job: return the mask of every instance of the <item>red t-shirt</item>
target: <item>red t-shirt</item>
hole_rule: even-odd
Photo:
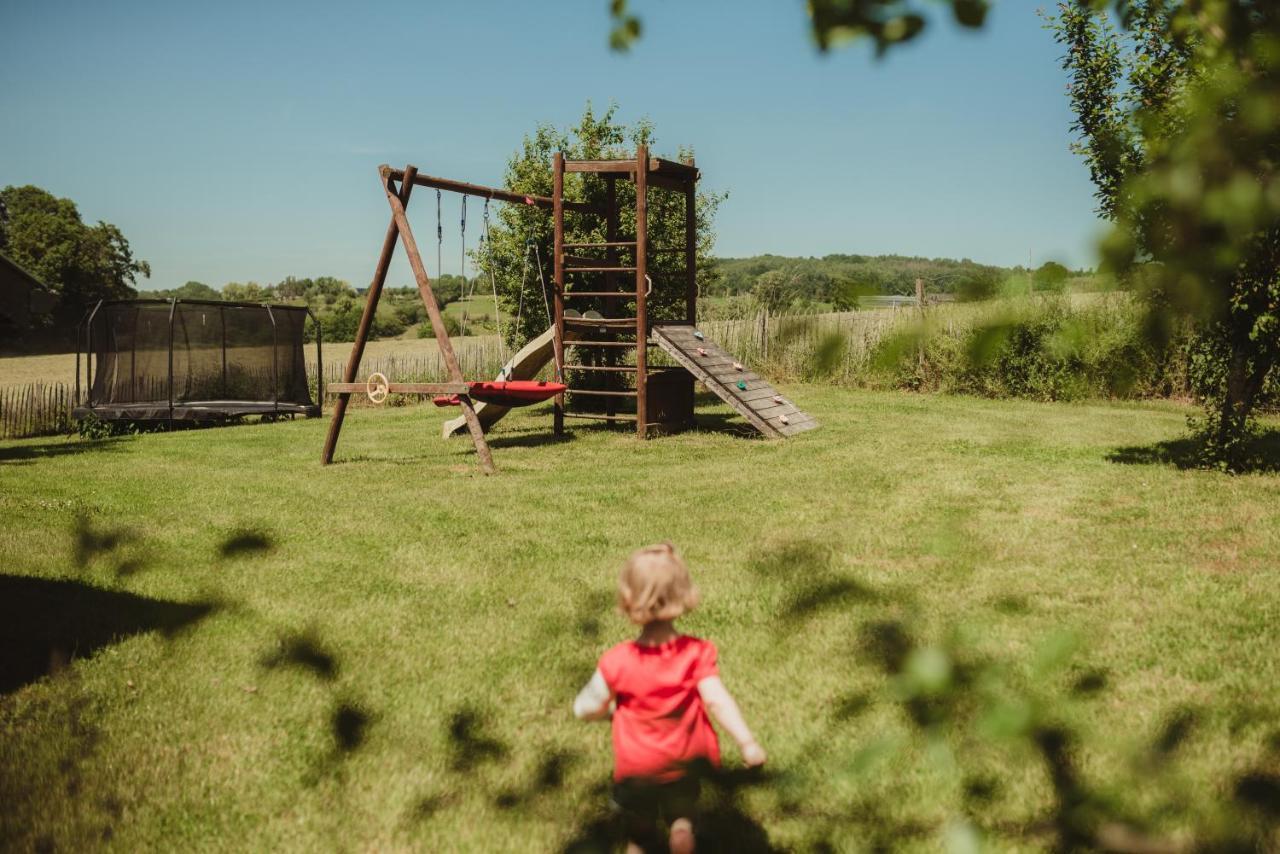
[[[718,740],[697,688],[699,680],[718,675],[716,646],[709,641],[682,635],[661,645],[647,646],[631,641],[616,645],[601,657],[598,668],[617,701],[612,721],[612,736],[615,758],[614,780],[636,777],[665,782],[682,777],[684,763],[703,758],[718,767],[720,760]]]

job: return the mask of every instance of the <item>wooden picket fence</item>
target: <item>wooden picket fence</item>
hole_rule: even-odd
[[[0,438],[17,438],[70,432],[73,426],[71,411],[74,406],[74,386],[62,383],[39,383],[20,386],[0,387]]]

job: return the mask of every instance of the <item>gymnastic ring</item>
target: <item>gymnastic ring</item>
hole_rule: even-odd
[[[387,398],[389,387],[388,381],[385,375],[379,372],[375,372],[369,376],[366,385],[366,393],[370,401],[376,404],[381,403]]]

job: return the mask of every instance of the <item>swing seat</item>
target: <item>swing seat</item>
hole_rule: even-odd
[[[554,382],[528,380],[524,381],[474,381],[468,383],[469,390],[468,396],[474,400],[510,407],[526,406],[547,400],[567,390],[567,384]],[[433,398],[433,403],[440,407],[461,405],[458,395],[442,395]]]

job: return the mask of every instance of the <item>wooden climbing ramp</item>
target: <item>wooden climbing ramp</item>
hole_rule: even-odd
[[[683,324],[663,324],[652,327],[653,341],[671,356],[705,386],[728,404],[764,435],[771,438],[783,438],[817,428],[818,422],[781,395],[765,380],[713,342],[701,336],[694,326]]]

